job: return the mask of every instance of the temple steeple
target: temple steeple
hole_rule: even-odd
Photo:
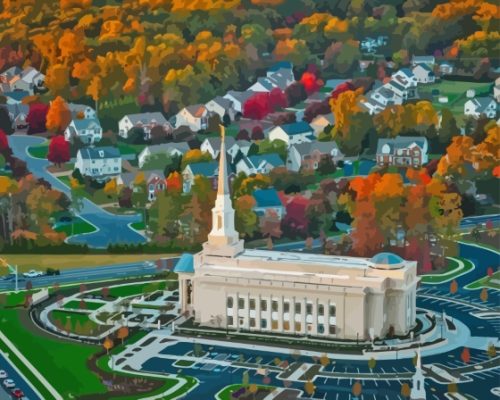
[[[420,347],[418,347],[416,369],[415,373],[413,376],[412,381],[412,385],[410,397],[411,400],[426,400],[425,382],[425,378],[422,371],[421,354]]]
[[[219,165],[217,196],[215,206],[212,210],[212,229],[208,236],[208,241],[204,246],[206,251],[216,254],[228,256],[233,256],[243,250],[243,241],[239,239],[239,235],[235,228],[235,212],[232,206],[230,194],[227,170],[226,150],[225,145],[225,129],[221,124],[221,141]]]

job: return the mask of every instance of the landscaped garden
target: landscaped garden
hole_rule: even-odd
[[[104,306],[104,303],[99,302],[87,301],[88,300],[82,301],[72,300],[65,304],[64,304],[63,308],[66,309],[83,309],[81,308],[92,310],[96,310]]]
[[[498,290],[500,290],[500,271],[496,271],[490,276],[486,276],[475,281],[465,286],[465,289],[470,290],[476,290],[484,288],[488,288]]]
[[[80,234],[89,233],[96,231],[96,228],[91,224],[84,220],[79,217],[72,217],[72,221],[67,223],[58,223],[54,225],[54,230],[58,232],[64,232],[68,236]]]
[[[425,284],[441,284],[452,280],[474,269],[474,264],[470,261],[466,259],[462,258],[452,258],[448,258],[448,262],[446,270],[438,274],[429,274],[421,276],[421,282]]]

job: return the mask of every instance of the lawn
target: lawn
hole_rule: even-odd
[[[41,335],[37,328],[33,327],[33,331],[24,326],[20,319],[21,312],[26,314],[26,310],[1,309],[0,314],[0,329],[16,346],[21,352],[27,356],[33,365],[54,387],[65,399],[74,398],[72,396],[96,393],[105,393],[106,389],[97,376],[86,367],[86,360],[101,349],[97,346],[77,343],[51,338]],[[17,365],[24,371],[23,366]],[[45,398],[50,399],[51,395]],[[25,315],[26,320],[30,320]],[[45,389],[42,393],[46,393]]]
[[[140,222],[135,222],[130,225],[132,228],[140,231],[145,229],[145,225],[143,221],[138,221]]]
[[[75,311],[54,310],[49,313],[49,319],[57,326],[78,335],[87,335],[91,336],[95,333],[97,335],[109,329],[109,326],[97,324],[89,318],[89,314],[87,313]]]
[[[177,360],[173,365],[173,366],[178,367],[182,367],[186,368],[191,367],[194,363],[195,365],[195,361],[189,360]]]
[[[59,223],[54,225],[54,230],[58,232],[64,232],[68,236],[80,234],[89,233],[96,231],[96,229],[93,225],[78,217],[73,217],[72,223]]]
[[[44,270],[47,268],[63,269],[112,265],[130,263],[144,261],[153,261],[159,257],[158,255],[144,254],[81,254],[51,255],[43,254],[39,255],[33,254],[2,254],[2,258],[4,258],[12,265],[18,265],[19,272],[26,272],[32,269]]]
[[[162,281],[149,282],[118,286],[114,286],[109,288],[109,296],[114,298],[123,297],[127,297],[140,294],[147,293],[151,293],[157,290],[161,290],[165,289],[166,283],[163,279]],[[100,293],[100,289],[89,292],[90,293]]]
[[[448,257],[448,264],[446,269],[444,272],[437,274],[432,274],[422,275],[421,278],[422,283],[427,284],[441,284],[452,280],[474,269],[474,264],[470,261],[466,259],[462,258],[454,258]]]
[[[104,303],[85,300],[86,309],[91,310],[96,310],[100,308],[105,305]],[[75,310],[76,309],[80,309],[80,301],[76,300],[72,300],[64,304],[63,308],[66,309],[71,309]]]
[[[28,153],[33,157],[38,158],[45,159],[47,158],[48,150],[48,142],[44,142],[44,143],[34,146],[29,147],[28,149]]]
[[[484,288],[488,288],[498,290],[500,290],[500,271],[496,271],[492,276],[486,276],[475,281],[465,286],[466,291],[467,290],[476,290]]]
[[[235,384],[227,386],[216,394],[216,399],[221,400],[233,400],[232,393],[233,393],[239,390],[244,387],[242,384]],[[270,391],[268,392],[270,392],[276,388],[272,386],[257,385],[258,390],[259,389],[265,389]]]

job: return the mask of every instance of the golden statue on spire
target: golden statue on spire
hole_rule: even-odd
[[[221,139],[224,140],[225,138],[225,129],[224,125],[220,124],[219,123],[220,129]]]

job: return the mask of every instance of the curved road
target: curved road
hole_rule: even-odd
[[[134,215],[117,215],[109,213],[86,198],[83,202],[83,209],[78,215],[97,227],[97,231],[91,233],[75,235],[68,239],[68,243],[75,244],[86,244],[90,247],[97,248],[105,248],[111,244],[136,244],[145,243],[147,239],[142,235],[133,229],[129,227],[129,224],[140,221],[142,217],[138,214]],[[28,147],[37,145],[43,142],[45,139],[39,137],[29,136],[13,135],[9,137],[9,143],[15,156],[27,162],[27,167],[36,177],[45,179],[56,189],[61,191],[71,198],[70,188],[55,177],[50,173],[46,169],[49,163],[46,159],[40,159],[30,156],[27,151]]]

